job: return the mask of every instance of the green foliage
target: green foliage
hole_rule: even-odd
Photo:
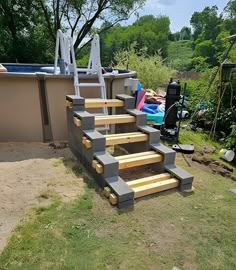
[[[144,88],[150,88],[155,90],[157,87],[161,86],[169,81],[169,78],[175,75],[175,70],[168,67],[164,64],[162,59],[160,55],[156,54],[152,56],[149,56],[145,48],[137,50],[136,51],[133,45],[130,49],[118,52],[115,56],[115,60],[118,68],[128,69],[136,71],[141,82]]]
[[[180,31],[173,33],[169,33],[169,40],[174,41],[187,40],[191,40],[192,38],[191,28],[189,27],[184,26],[181,30],[182,31]]]
[[[236,83],[236,69],[231,70],[227,76],[224,70],[224,78],[225,82],[222,83],[221,95],[220,102],[220,107],[219,104],[219,95],[220,91],[219,84],[219,79],[216,79],[210,89],[209,88],[210,75],[216,73],[217,67],[212,70],[208,69],[202,73],[200,80],[196,81],[188,80],[188,87],[190,100],[191,110],[195,111],[196,106],[200,107],[199,106],[199,101],[202,100],[206,105],[207,110],[201,117],[198,121],[203,127],[209,130],[211,129],[216,116],[217,108],[219,105],[219,109],[218,113],[217,118],[216,132],[222,136],[228,136],[231,131],[231,126],[236,123],[236,108],[235,104],[236,100],[236,93],[235,89]]]
[[[192,61],[192,67],[198,70],[204,70],[207,66],[212,67],[218,65],[223,61],[223,57],[229,45],[225,38],[231,34],[235,34],[235,28],[236,18],[234,9],[236,5],[236,0],[231,0],[227,5],[224,11],[224,14],[218,14],[218,10],[217,6],[210,7],[206,7],[203,11],[199,12],[195,12],[192,16],[190,21],[193,28],[194,48],[194,53]],[[235,50],[232,50],[228,58],[235,61],[236,57],[235,54]]]
[[[209,107],[210,102],[213,94],[215,92],[215,88],[217,85],[217,80],[215,81],[213,86],[209,89],[209,83],[214,73],[215,75],[216,69],[217,68],[212,69],[207,69],[203,72],[201,73],[200,78],[199,80],[186,80],[188,93],[190,104],[189,102],[190,108],[188,108],[192,111],[195,111],[196,107],[198,106],[200,101],[204,102]]]
[[[53,62],[53,57],[57,30],[61,29],[66,32],[70,30],[69,35],[74,36],[75,41],[74,48],[77,49],[85,37],[90,37],[94,32],[92,27],[97,20],[111,23],[108,28],[112,26],[118,22],[128,18],[132,12],[142,6],[144,0],[115,1],[103,0],[95,1],[91,0],[87,1],[82,0],[72,1],[68,0],[62,1],[30,0],[13,0],[11,1],[0,1],[0,22],[1,26],[0,33],[0,62],[18,62],[33,63],[38,62],[42,63],[49,62]]]
[[[183,40],[190,40],[192,36],[191,32],[191,28],[189,27],[184,26],[181,30],[180,33],[180,39]]]
[[[148,55],[153,55],[160,52],[164,59],[167,55],[168,39],[169,27],[170,23],[169,18],[165,16],[155,17],[151,15],[147,15],[139,18],[135,23],[131,25],[126,27],[118,25],[114,27],[110,30],[105,32],[100,35],[102,64],[107,66],[114,61],[114,56],[118,51],[123,50],[127,50],[135,41],[137,49],[140,49],[146,46]],[[107,26],[106,25],[101,27],[102,29]]]
[[[231,126],[231,132],[226,141],[227,143],[227,147],[234,149],[236,148],[236,124],[235,124]]]
[[[232,0],[228,2],[227,6],[226,6],[224,11],[226,16],[224,26],[227,31],[229,31],[230,35],[231,35],[235,34],[236,16],[236,0]]]
[[[217,10],[218,11],[217,5],[212,7],[205,7],[203,11],[201,12],[195,12],[192,16],[190,22],[194,30],[193,34],[194,40],[196,40],[200,38],[202,40],[215,40],[218,35],[220,31],[220,27],[219,27],[222,20],[221,16],[218,16]]]
[[[49,35],[45,29],[45,22],[40,11],[38,9],[36,0],[31,2],[26,0],[21,1],[17,0],[12,1],[0,1],[0,20],[1,24],[0,35],[0,62],[14,62],[37,63],[51,62],[53,58],[54,43],[50,40]]]
[[[199,70],[203,70],[206,67],[204,63],[212,67],[217,64],[217,56],[216,39],[220,32],[220,26],[223,21],[221,16],[217,14],[218,8],[215,6],[211,7],[206,7],[203,11],[194,13],[191,18],[191,24],[194,30],[193,34],[195,50],[194,51],[194,57],[192,63],[193,67],[195,67]],[[203,68],[200,67],[203,63]]]
[[[210,67],[208,65],[206,62],[206,58],[202,57],[203,56],[200,56],[192,58],[191,64],[192,68],[193,66],[195,70],[199,72],[199,71],[203,71],[202,72]]]
[[[188,40],[179,40],[181,41],[170,42],[168,48],[168,56],[167,60],[170,65],[174,68],[180,71],[184,71],[189,69],[191,62],[192,54],[193,56],[192,42]]]

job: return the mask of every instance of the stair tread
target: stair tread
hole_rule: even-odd
[[[154,151],[148,151],[144,152],[141,152],[133,154],[124,155],[120,156],[118,156],[114,157],[118,160],[120,160],[132,158],[143,156],[145,155],[145,156],[149,155],[158,154]]]
[[[135,133],[127,135],[126,134],[124,135],[126,136],[117,134],[116,136],[106,136],[106,144],[107,146],[110,145],[124,144],[131,143],[147,141],[148,139],[148,135],[141,132],[136,132],[138,133]]]
[[[136,121],[136,117],[128,114],[124,114],[120,115],[111,115],[95,116],[95,125],[99,125],[114,124],[135,123],[134,122]]]
[[[108,99],[96,98],[92,98],[90,99],[85,99],[85,107],[87,108],[91,108],[108,107],[122,107],[124,106],[124,102],[120,100],[116,99]]]
[[[119,169],[125,169],[140,166],[150,164],[161,162],[163,160],[163,156],[154,152],[154,154],[150,154],[146,155],[132,157],[124,159],[120,159],[120,160],[115,157],[119,162]]]
[[[155,193],[170,189],[178,187],[180,181],[175,178],[170,178],[170,179],[157,182],[141,186],[132,188],[134,192],[134,198],[138,198],[141,197]]]
[[[95,116],[96,119],[103,118],[107,118],[107,117],[112,119],[115,118],[113,119],[117,118],[121,118],[134,117],[134,116],[129,115],[131,114],[121,114],[119,115],[100,115],[102,116],[98,115],[100,116]]]
[[[107,138],[120,137],[125,137],[129,136],[138,135],[144,134],[146,133],[138,132],[132,132],[130,133],[123,133],[111,134],[103,135]]]
[[[171,175],[168,173],[161,173],[163,174],[159,174],[150,176],[137,179],[126,182],[128,186],[133,188],[136,187],[145,185],[157,182],[164,180],[167,180],[171,178]]]

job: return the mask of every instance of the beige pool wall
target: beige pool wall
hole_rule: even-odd
[[[66,119],[65,96],[69,94],[74,94],[73,77],[69,75],[57,75],[42,73],[0,73],[0,142],[35,142],[58,141],[67,141],[67,126]],[[104,75],[107,93],[107,98],[114,98],[118,94],[131,94],[130,78],[136,78],[136,72],[127,73],[114,75],[109,73]],[[99,88],[85,88],[81,90],[81,96],[86,98],[99,97]],[[92,75],[79,75],[80,82],[96,82],[95,77]]]

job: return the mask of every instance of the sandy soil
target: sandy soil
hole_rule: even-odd
[[[75,198],[79,193],[83,191],[83,180],[78,178],[74,174],[68,173],[68,169],[64,166],[63,162],[60,162],[60,158],[73,158],[69,148],[61,149],[54,149],[47,144],[39,143],[0,143],[0,253],[7,241],[7,238],[18,223],[27,211],[34,206],[45,204],[48,199],[41,195],[47,192],[56,192],[62,196],[63,200],[69,200]]]

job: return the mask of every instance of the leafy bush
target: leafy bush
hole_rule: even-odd
[[[227,147],[231,148],[233,148],[231,149],[236,148],[236,124],[235,124],[231,126],[231,132],[226,141],[227,143]]]
[[[128,49],[129,50],[125,50],[118,52],[115,56],[115,60],[117,63],[117,68],[133,70],[137,72],[139,78],[144,88],[148,88],[155,89],[160,86],[167,83],[171,77],[177,73],[172,69],[165,65],[160,55],[156,54],[152,56],[147,55],[147,51],[145,47],[139,50],[135,50],[135,44]]]
[[[209,90],[209,83],[212,77],[215,73],[217,69],[207,69],[205,72],[201,73],[200,79],[198,80],[186,80],[188,93],[190,104],[189,102],[190,108],[188,108],[192,111],[195,111],[196,107],[199,106],[199,102],[203,102],[209,106],[209,103],[212,102],[212,96],[217,86],[217,80],[215,80],[214,84]]]
[[[216,128],[216,133],[217,133],[224,137],[228,136],[231,148],[233,145],[234,139],[235,137],[234,128],[236,121],[236,92],[235,88],[236,84],[236,69],[232,69],[229,74],[224,72],[224,76],[225,80],[222,86],[222,91],[223,95],[221,99],[218,115],[216,120],[216,114],[219,101],[219,81],[217,76],[211,88],[209,90],[210,74],[216,74],[217,67],[212,70],[206,70],[201,76],[200,80],[196,81],[188,80],[188,85],[190,105],[191,110],[195,112],[196,107],[200,107],[199,104],[200,99],[206,105],[207,111],[203,114],[197,120],[198,124],[202,127],[211,131],[214,121],[217,121]]]

